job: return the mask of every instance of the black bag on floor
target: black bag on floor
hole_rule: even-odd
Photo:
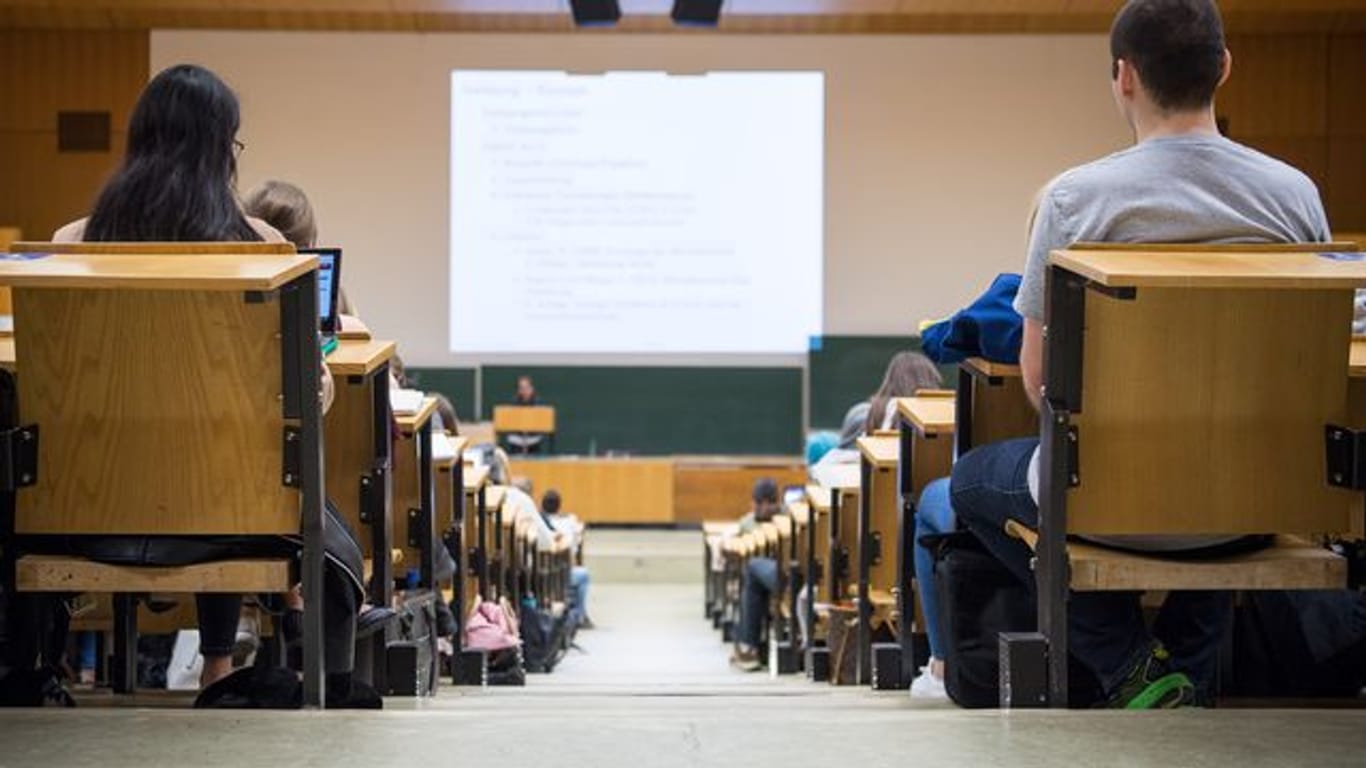
[[[487,663],[486,684],[490,686],[526,686],[526,674],[521,649],[516,647],[490,652]]]
[[[1225,692],[1241,697],[1356,697],[1366,683],[1366,596],[1352,590],[1318,590],[1310,591],[1250,591],[1235,611],[1233,643],[1233,673]]]
[[[940,622],[946,644],[945,685],[950,698],[963,708],[993,708],[999,706],[999,635],[1003,632],[1028,632],[1036,630],[1036,606],[1030,590],[984,548],[972,533],[963,531],[924,538],[935,558],[934,571],[940,606]],[[1088,707],[1099,698],[1098,687],[1093,675],[1073,661],[1069,668],[1069,700],[1072,707]]]
[[[550,673],[564,656],[568,626],[568,613],[556,616],[551,613],[524,602],[520,607],[519,618],[523,660],[528,673]]]

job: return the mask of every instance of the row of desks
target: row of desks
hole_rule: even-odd
[[[913,677],[912,625],[920,623],[912,576],[914,502],[925,485],[949,474],[955,455],[975,444],[1037,433],[1037,419],[1020,386],[1018,368],[971,359],[963,364],[957,392],[931,391],[896,401],[897,431],[866,436],[858,441],[859,463],[827,480],[827,485],[809,485],[803,498],[786,503],[783,517],[775,520],[779,533],[776,549],[783,589],[778,604],[791,606],[775,613],[773,641],[785,649],[802,650],[808,672],[829,670],[828,648],[821,648],[819,604],[837,606],[855,612],[854,681],[882,688],[905,688]],[[815,642],[802,649],[792,619],[801,611],[815,630]],[[805,604],[798,604],[796,590],[803,584],[814,585]],[[876,646],[872,639],[879,631],[894,636],[897,642]]]

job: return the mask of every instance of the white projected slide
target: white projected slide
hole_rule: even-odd
[[[678,76],[649,72],[574,75],[561,72],[455,70],[451,82],[451,351],[461,353],[803,353],[822,326],[824,77],[816,72],[752,72]]]

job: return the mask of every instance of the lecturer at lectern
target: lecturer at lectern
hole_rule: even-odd
[[[541,451],[545,435],[533,433],[512,433],[507,436],[508,443],[515,453],[537,453]],[[513,404],[519,406],[530,406],[539,404],[533,380],[529,375],[518,376],[515,396]]]

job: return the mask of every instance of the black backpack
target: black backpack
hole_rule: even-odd
[[[981,545],[972,533],[962,531],[949,534],[924,537],[935,558],[934,573],[940,605],[940,623],[946,642],[945,685],[949,698],[963,708],[993,708],[999,706],[999,634],[1003,632],[1030,632],[1036,629],[1036,607],[1031,591]],[[1074,662],[1070,664],[1070,706],[1087,707],[1099,698],[1098,686],[1092,674]]]
[[[550,673],[563,658],[567,644],[566,637],[568,630],[568,616],[567,612],[557,617],[550,612],[543,610],[528,602],[522,602],[519,613],[520,631],[522,642],[522,652],[527,672],[536,673]]]

